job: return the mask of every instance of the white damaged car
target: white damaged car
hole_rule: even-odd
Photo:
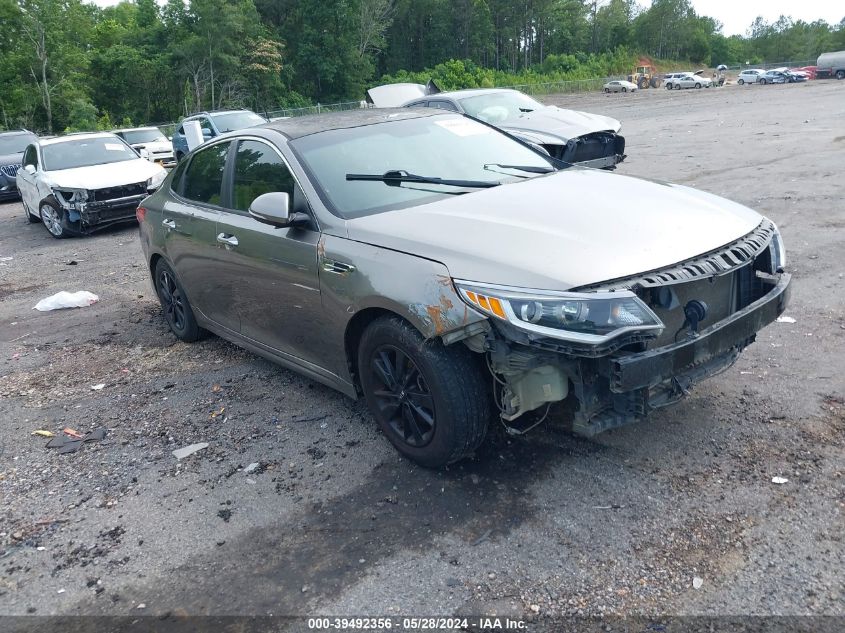
[[[545,105],[519,91],[511,89],[470,89],[447,92],[441,92],[432,80],[427,85],[406,83],[390,84],[376,87],[367,91],[367,102],[376,107],[427,107],[462,113],[494,126],[545,151],[553,158],[565,163],[594,168],[612,169],[626,158],[624,137],[620,134],[621,123],[611,117]]]
[[[28,221],[32,222],[40,220],[53,237],[62,238],[72,235],[82,235],[107,226],[136,219],[135,212],[139,202],[161,185],[168,173],[161,166],[144,159],[126,143],[114,134],[105,132],[75,134],[39,140],[26,148],[22,161],[22,167],[17,174],[17,184]]]

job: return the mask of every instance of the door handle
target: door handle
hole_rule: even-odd
[[[166,227],[168,229],[175,230],[177,225],[174,220],[170,220],[166,219],[162,221],[162,226]]]
[[[239,242],[236,236],[232,235],[228,235],[224,233],[220,233],[217,237],[217,241],[226,245],[230,247],[234,247],[238,246]]]

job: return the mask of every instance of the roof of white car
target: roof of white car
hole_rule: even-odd
[[[145,127],[140,127],[126,128],[113,130],[114,133],[127,132],[140,131],[155,130],[159,130],[159,128],[155,126],[143,126]]]
[[[104,138],[118,138],[110,132],[96,132],[94,133],[76,133],[59,136],[47,139],[40,139],[39,142],[41,146],[51,145],[66,142],[83,139]]]

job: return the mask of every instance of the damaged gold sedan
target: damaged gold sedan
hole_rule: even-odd
[[[592,169],[565,166],[535,148],[465,116],[432,109],[367,110],[287,120],[221,136],[195,150],[138,209],[142,246],[169,328],[182,340],[194,341],[208,330],[355,398],[363,396],[384,433],[400,452],[422,465],[438,468],[468,456],[479,446],[496,414],[516,434],[535,424],[554,402],[570,402],[575,432],[590,435],[644,418],[650,411],[682,398],[697,381],[728,368],[759,331],[785,310],[789,287],[783,244],[774,223],[745,207],[687,187],[651,182]]]

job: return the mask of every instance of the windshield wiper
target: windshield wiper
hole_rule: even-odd
[[[556,169],[550,167],[519,165],[514,165],[494,163],[489,163],[484,165],[484,169],[488,169],[490,167],[497,167],[505,169],[513,169],[530,173],[542,174],[553,173]]]
[[[502,184],[496,181],[485,181],[450,179],[412,174],[404,170],[393,170],[380,174],[360,174],[346,173],[346,181],[378,181],[383,182],[389,186],[399,186],[403,183],[421,183],[470,188],[490,188]]]

